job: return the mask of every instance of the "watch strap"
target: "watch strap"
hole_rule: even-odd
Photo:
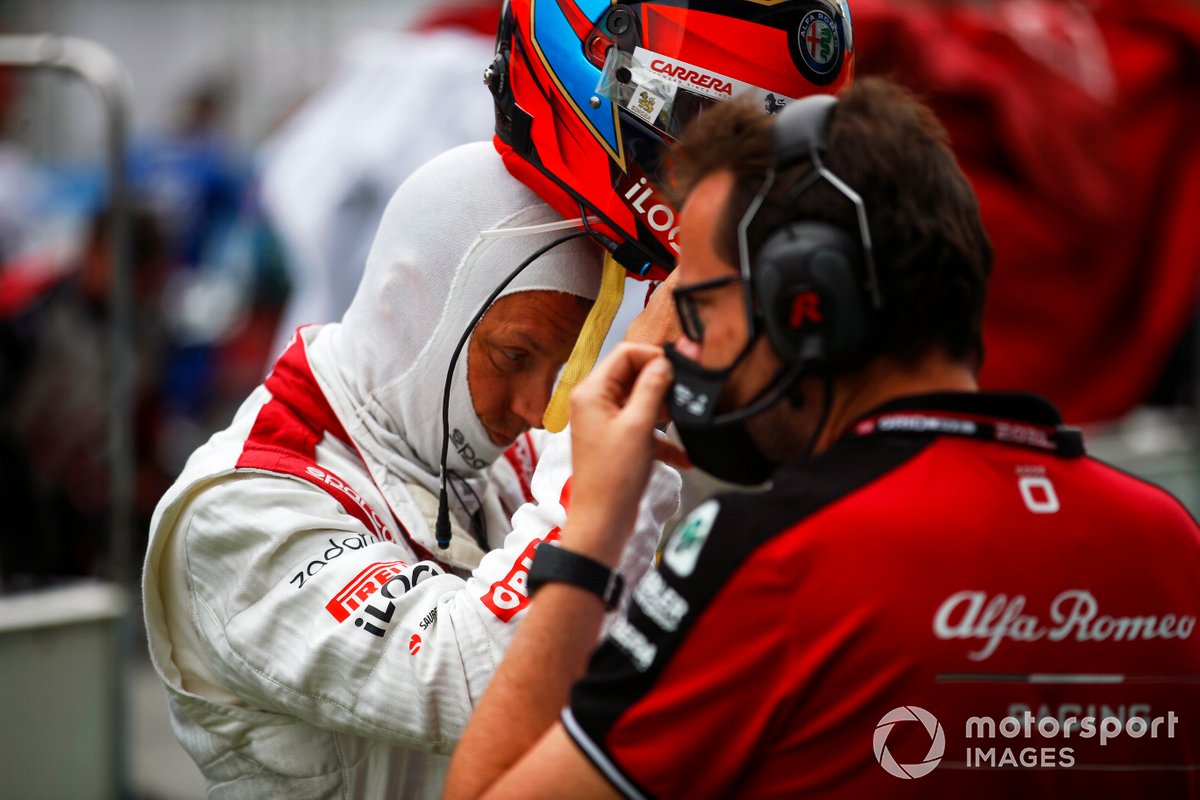
[[[537,549],[527,580],[531,596],[545,583],[557,582],[569,584],[590,592],[600,597],[609,609],[614,608],[619,600],[624,587],[624,579],[618,572],[585,555],[544,542]]]

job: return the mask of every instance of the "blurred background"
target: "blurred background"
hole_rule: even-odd
[[[491,136],[491,99],[480,79],[491,53],[499,2],[409,0],[0,0],[0,567],[0,797],[203,798],[201,778],[170,733],[166,701],[144,653],[137,583],[150,513],[192,450],[225,424],[299,324],[337,319],[350,301],[384,203],[408,172],[443,149]],[[1086,427],[1092,453],[1170,489],[1196,514],[1200,509],[1200,136],[1200,4],[1190,0],[1068,2],[1064,0],[851,0],[859,74],[887,73],[920,92],[937,110],[978,193],[997,257],[986,323],[986,388],[1036,390],[1059,404],[1069,422]]]

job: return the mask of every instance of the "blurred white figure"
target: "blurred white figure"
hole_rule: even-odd
[[[305,323],[337,321],[348,306],[358,285],[373,236],[389,199],[410,172],[436,155],[462,143],[491,139],[494,123],[493,99],[482,82],[482,73],[493,57],[494,38],[457,27],[431,30],[375,32],[351,40],[333,77],[263,146],[262,197],[265,212],[281,240],[290,272],[291,292],[272,347],[272,358],[283,350],[296,327]]]

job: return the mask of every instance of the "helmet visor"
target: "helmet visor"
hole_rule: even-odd
[[[748,94],[760,100],[766,113],[774,114],[783,109],[793,99],[685,62],[639,47],[628,53],[615,46],[609,48],[596,93],[608,98],[619,107],[671,139],[677,139],[689,123],[715,104]]]

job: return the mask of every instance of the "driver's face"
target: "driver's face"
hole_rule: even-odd
[[[549,291],[524,291],[502,297],[489,308],[471,335],[467,356],[469,389],[475,410],[494,444],[505,448],[528,429],[542,426],[542,418],[550,399],[560,369],[570,355],[590,308],[591,302],[569,294]]]

